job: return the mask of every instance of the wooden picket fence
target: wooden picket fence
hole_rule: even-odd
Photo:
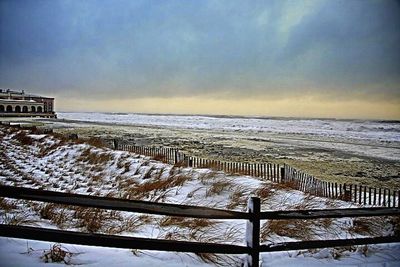
[[[281,182],[283,173],[282,174],[283,165],[270,163],[259,163],[237,162],[232,162],[209,159],[194,156],[190,156],[174,148],[163,148],[131,145],[118,143],[114,148],[120,150],[126,151],[147,156],[171,164],[182,166],[197,168],[207,168],[218,171],[223,171],[227,173],[238,174],[258,177],[276,182]]]
[[[329,182],[320,180],[303,172],[297,170],[285,164],[285,174],[284,181],[294,183],[294,186],[300,190],[307,193],[318,196],[349,201],[362,205],[368,205],[390,207],[400,207],[400,190],[392,190],[384,188],[376,188],[352,184],[342,184],[335,182]]]
[[[296,169],[286,164],[262,163],[240,162],[235,162],[216,160],[194,156],[190,156],[185,153],[174,148],[162,147],[139,146],[120,143],[114,139],[112,148],[147,156],[171,164],[182,166],[197,168],[209,168],[218,171],[223,171],[227,173],[252,176],[278,183],[285,183],[289,185],[293,188],[315,196],[337,199],[348,201],[363,205],[390,207],[400,207],[400,190],[395,190],[384,188],[376,188],[352,184],[342,184],[335,182],[329,182],[321,180],[302,171]]]

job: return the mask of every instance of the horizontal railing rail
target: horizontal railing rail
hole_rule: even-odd
[[[46,202],[69,205],[89,207],[132,212],[183,217],[218,219],[249,219],[249,213],[235,211],[223,210],[213,208],[194,206],[151,202],[104,197],[58,192],[27,188],[7,186],[0,185],[0,196],[5,197]]]
[[[271,211],[267,212],[260,212],[260,220],[273,219],[305,219],[328,218],[333,218],[356,217],[368,217],[385,216],[400,215],[400,208],[392,208],[376,207],[371,208],[356,208],[334,209],[321,209],[299,210]]]
[[[351,246],[360,245],[376,244],[391,243],[396,243],[400,242],[400,236],[386,236],[384,237],[357,238],[351,239],[341,239],[319,240],[302,241],[294,242],[286,242],[263,245],[260,246],[260,252],[270,252],[283,251],[296,250],[313,249],[333,247]]]
[[[79,206],[107,209],[149,214],[164,215],[182,217],[217,219],[250,219],[249,213],[188,205],[161,203],[105,197],[67,193],[43,190],[27,188],[0,185],[0,196],[19,199],[31,200],[61,204]],[[393,215],[400,215],[400,208],[392,208],[375,207],[371,208],[357,208],[335,209],[320,209],[271,211],[260,212],[260,220],[275,219],[304,219],[327,218],[360,217],[388,216]]]
[[[26,226],[4,225],[0,225],[0,231],[2,236],[35,240],[86,245],[132,249],[156,250],[163,251],[173,251],[199,253],[212,253],[235,254],[246,254],[250,251],[248,247],[235,245],[206,243],[170,240],[143,238],[121,236],[87,233],[59,230],[32,227]]]

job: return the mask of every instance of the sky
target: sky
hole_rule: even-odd
[[[88,111],[246,115],[390,119],[400,119],[400,1],[383,0],[273,1],[206,1],[188,0],[172,1],[88,0],[82,1],[68,0],[0,0],[0,88],[19,90],[55,97],[57,111]]]

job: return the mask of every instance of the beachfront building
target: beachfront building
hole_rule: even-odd
[[[39,117],[56,118],[56,115],[54,111],[54,98],[28,94],[25,93],[24,90],[20,91],[15,91],[8,89],[0,89],[0,117]]]

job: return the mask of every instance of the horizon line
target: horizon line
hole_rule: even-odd
[[[385,122],[400,123],[400,119],[364,118],[346,118],[324,117],[316,117],[308,116],[310,117],[302,116],[279,116],[257,115],[239,115],[231,114],[233,115],[221,114],[212,114],[190,113],[161,113],[139,112],[121,112],[99,111],[57,111],[55,112],[68,113],[95,113],[108,114],[123,115],[134,114],[139,115],[162,116],[197,116],[201,117],[224,118],[233,118],[256,119],[283,119],[306,120],[325,120],[348,121],[366,121]]]

